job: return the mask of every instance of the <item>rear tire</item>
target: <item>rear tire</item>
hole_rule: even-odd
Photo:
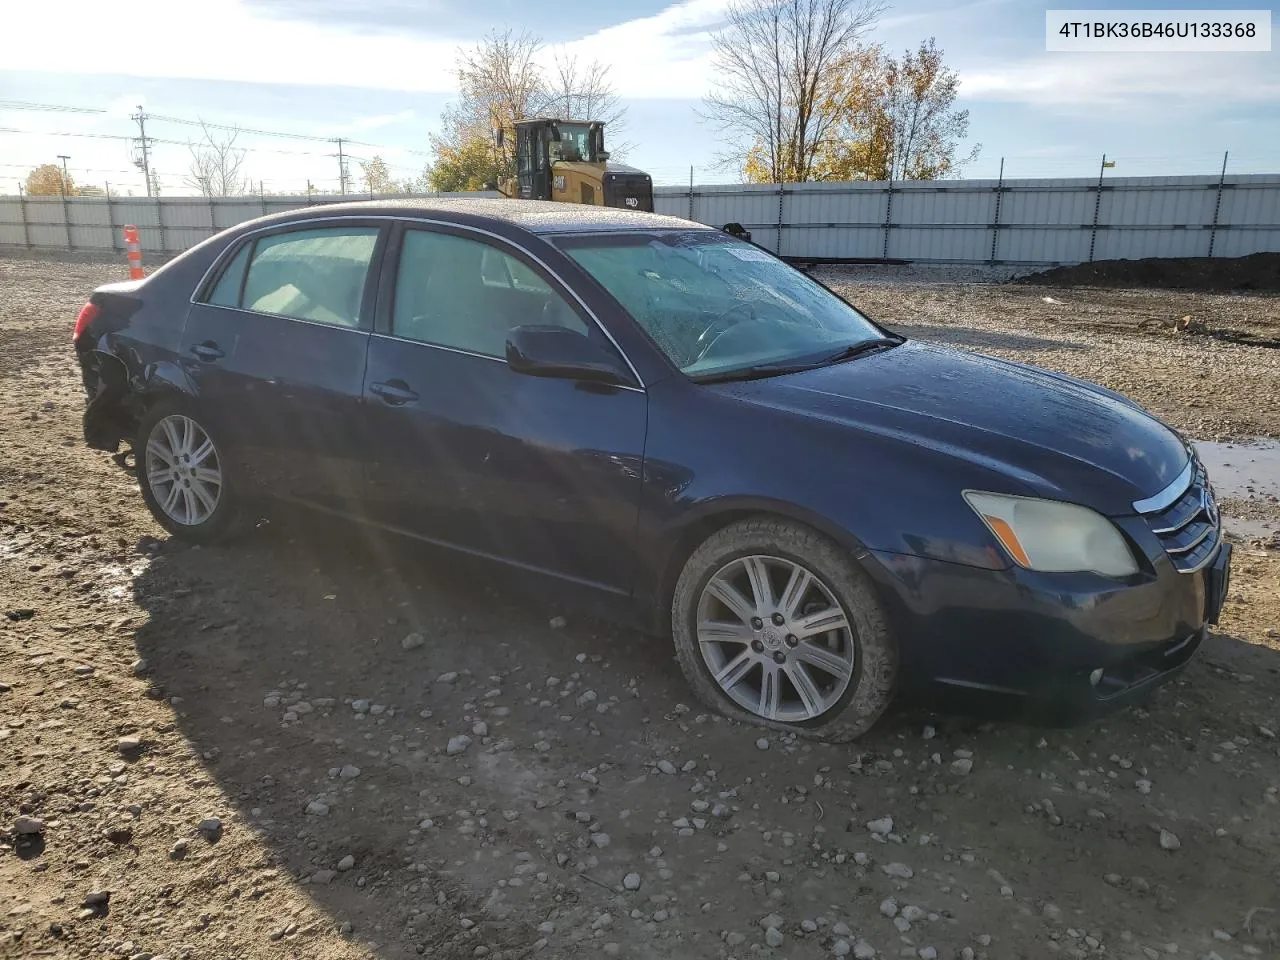
[[[890,704],[895,692],[898,657],[886,615],[869,580],[845,550],[813,529],[776,517],[762,516],[737,522],[713,534],[690,555],[676,585],[672,605],[672,630],[679,666],[702,703],[734,719],[798,735],[837,742],[850,741],[869,731]]]
[[[234,537],[247,528],[249,519],[241,496],[229,474],[223,447],[190,401],[178,396],[157,401],[142,417],[134,444],[136,470],[142,497],[156,521],[174,536],[197,544],[210,544]]]

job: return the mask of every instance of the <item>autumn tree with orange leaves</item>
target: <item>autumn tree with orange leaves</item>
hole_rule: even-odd
[[[944,63],[943,54],[932,37],[897,59],[887,55],[881,46],[861,47],[841,64],[840,77],[823,108],[835,117],[830,138],[819,152],[816,180],[932,180],[958,176],[965,165],[975,160],[981,148],[978,144],[962,155],[961,150],[969,129],[969,111],[956,108],[960,77]]]
[[[56,164],[48,163],[35,168],[28,174],[25,185],[27,194],[31,196],[73,196],[75,192],[73,179],[68,175],[64,175],[62,168]]]

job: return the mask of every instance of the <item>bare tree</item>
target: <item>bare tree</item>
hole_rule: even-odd
[[[609,79],[607,66],[595,60],[583,69],[574,57],[558,58],[550,81],[539,62],[542,40],[529,32],[493,32],[474,48],[459,51],[457,70],[459,98],[443,112],[441,132],[430,140],[436,159],[430,180],[437,190],[478,189],[514,176],[516,143],[514,122],[552,112],[565,119],[601,120],[616,131],[625,112]],[[623,149],[613,144],[611,137],[610,153],[620,154]]]
[[[457,69],[459,100],[444,111],[442,134],[432,137],[432,145],[438,156],[451,154],[480,137],[491,143],[495,174],[508,177],[514,169],[514,124],[516,120],[537,115],[545,101],[544,77],[536,58],[542,49],[542,40],[527,32],[516,33],[509,29],[501,33],[494,31],[473,49],[460,51]],[[502,129],[501,144],[493,143],[493,132]]]
[[[609,77],[610,66],[593,59],[585,68],[580,68],[576,55],[556,57],[553,74],[545,95],[545,109],[561,119],[599,121],[605,124],[611,156],[620,159],[630,146],[618,137],[626,124],[626,111]]]
[[[205,197],[222,197],[252,193],[252,180],[242,173],[247,151],[235,146],[240,131],[234,129],[220,135],[212,131],[201,119],[202,139],[199,143],[187,142],[192,159],[183,183],[199,190]]]
[[[851,52],[885,8],[879,0],[732,0],[726,11],[726,24],[713,38],[713,64],[719,83],[705,99],[704,114],[727,136],[728,147],[720,159],[745,171],[753,164],[772,182],[809,180],[816,159],[834,121],[832,115],[822,109],[837,64]]]
[[[370,194],[399,192],[397,184],[391,174],[388,165],[380,155],[375,155],[369,161],[360,160],[361,178]]]

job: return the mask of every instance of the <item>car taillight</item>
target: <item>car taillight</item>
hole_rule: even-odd
[[[88,327],[99,315],[101,311],[99,307],[91,302],[87,302],[82,308],[79,313],[75,324],[73,336],[73,341],[78,340]]]

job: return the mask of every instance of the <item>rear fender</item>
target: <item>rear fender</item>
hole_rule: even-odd
[[[147,365],[140,376],[137,391],[143,402],[144,407],[148,407],[161,397],[178,394],[194,399],[199,393],[196,383],[180,365],[172,361],[162,361]]]
[[[147,365],[135,376],[130,375],[129,365],[119,357],[96,349],[90,354],[86,368],[86,383],[93,382],[92,393],[84,414],[84,437],[89,447],[115,453],[121,441],[132,438],[145,411],[161,399],[174,395],[195,396],[196,388],[190,377],[175,363],[166,361]]]
[[[100,350],[91,350],[82,369],[85,386],[90,395],[83,418],[83,427],[86,443],[90,448],[116,452],[121,439],[129,433],[134,418],[129,401],[129,370],[120,358]]]

